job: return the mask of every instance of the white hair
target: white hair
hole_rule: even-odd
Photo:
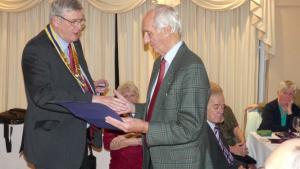
[[[296,85],[297,84],[292,81],[288,80],[287,80],[285,81],[280,82],[280,84],[278,90],[280,92],[284,91],[291,88],[292,89],[293,89],[295,93],[297,88]]]
[[[171,31],[172,33],[177,32],[180,34],[181,34],[181,23],[179,18],[178,13],[174,8],[166,5],[158,5],[153,9],[155,13],[154,22],[154,27],[160,29],[169,26],[171,27]]]

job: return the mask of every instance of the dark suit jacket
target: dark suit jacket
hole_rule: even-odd
[[[295,116],[300,116],[300,111],[299,107],[294,104],[292,106],[292,110],[293,114],[289,115],[287,115],[286,124],[286,126],[281,126],[281,117],[279,108],[278,99],[276,99],[270,102],[271,103],[266,104],[263,110],[262,117],[262,121],[260,125],[259,130],[264,129],[266,129],[274,131],[287,131],[290,129],[293,131],[295,131],[292,125],[292,121]]]
[[[223,152],[213,131],[210,127],[208,123],[207,122],[208,131],[209,145],[210,153],[212,161],[213,167],[215,169],[234,169],[238,168],[241,164],[235,159],[234,160],[234,164],[231,168],[229,165]],[[223,143],[227,148],[229,151],[229,147],[226,141],[221,132],[220,133],[220,137]]]
[[[152,168],[157,169],[198,169],[202,168],[209,169],[212,167],[208,158],[207,143],[206,108],[209,92],[209,86],[207,74],[204,65],[199,57],[187,48],[184,43],[179,49],[166,74],[157,97],[149,127],[149,130],[145,137],[147,144],[144,144],[144,155],[143,168],[146,169]],[[149,103],[151,90],[159,71],[159,57],[154,64],[147,95],[147,103],[136,106],[138,116],[142,116],[145,120],[146,113],[146,109]]]
[[[44,30],[27,43],[23,52],[22,59],[22,66],[28,105],[25,119],[23,136],[24,146],[24,153],[28,161],[40,167],[55,169],[78,169],[81,165],[86,145],[86,131],[87,123],[75,117],[68,111],[56,105],[47,103],[54,101],[82,101],[91,102],[92,94],[88,93],[84,93],[63,62],[60,58],[56,50],[48,38]],[[93,85],[83,53],[81,45],[79,41],[74,43],[78,56],[79,62],[89,81]]]

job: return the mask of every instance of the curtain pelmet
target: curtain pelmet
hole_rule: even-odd
[[[216,10],[220,11],[227,10],[231,10],[236,8],[242,5],[246,0],[192,0],[195,4],[203,8],[211,10]]]
[[[18,12],[23,11],[32,7],[33,7],[41,2],[43,0],[1,0],[0,3],[0,11],[11,12]]]
[[[147,0],[87,0],[88,2],[96,8],[103,11],[113,13],[120,13],[129,11],[144,3]]]

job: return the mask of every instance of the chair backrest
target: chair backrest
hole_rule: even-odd
[[[247,111],[246,109],[245,114],[245,138],[247,138],[250,132],[256,131],[261,123],[262,120],[261,113],[259,110],[260,109],[253,109],[255,110]]]

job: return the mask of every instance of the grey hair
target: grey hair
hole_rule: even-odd
[[[83,8],[81,4],[78,0],[54,0],[51,5],[50,12],[50,20],[53,16],[60,15],[61,15],[66,11],[82,10]]]
[[[166,5],[158,5],[153,9],[155,13],[154,22],[154,27],[160,29],[169,26],[171,27],[171,31],[172,33],[177,32],[180,34],[181,34],[181,24],[178,13],[174,8]]]
[[[296,92],[296,88],[297,90],[296,83],[295,82],[288,80],[280,82],[279,89],[278,87],[278,92],[281,92],[286,90],[290,88],[294,90],[295,94]]]

